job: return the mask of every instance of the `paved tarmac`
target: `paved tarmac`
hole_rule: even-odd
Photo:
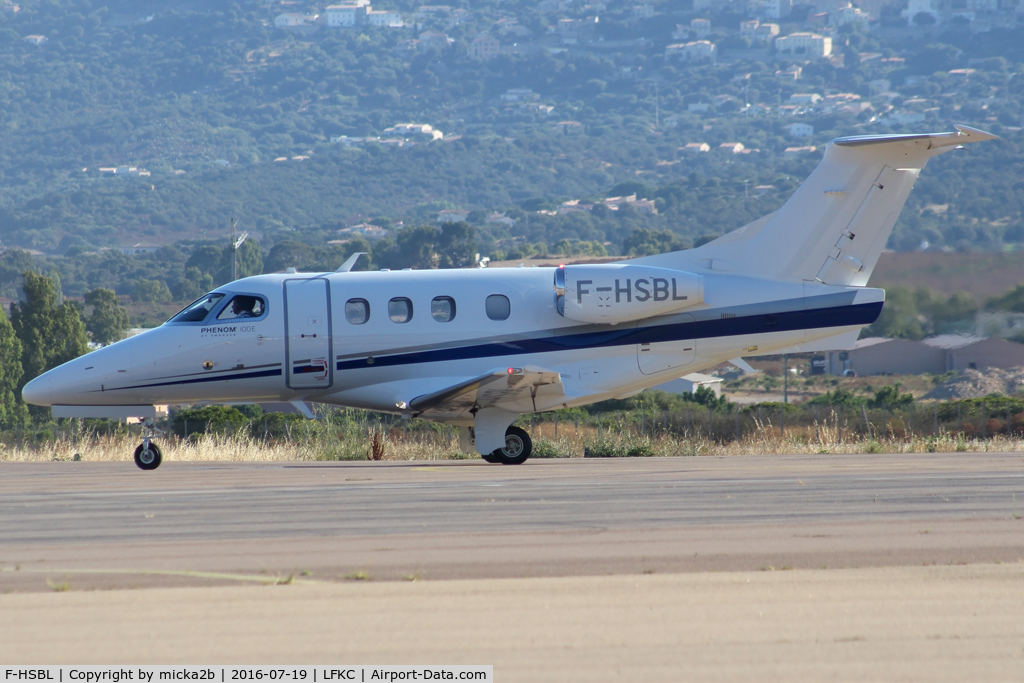
[[[794,455],[587,460],[536,460],[519,467],[493,466],[478,461],[350,463],[168,463],[150,473],[124,463],[0,463],[0,591],[46,591],[56,580],[79,588],[208,585],[291,577],[298,580],[503,578],[802,568],[1017,562],[1024,558],[1024,458],[1018,453],[959,453],[955,454]]]
[[[649,459],[532,461],[514,468],[473,461],[428,463],[166,464],[154,472],[141,472],[128,463],[0,463],[0,649],[7,663],[242,663],[493,664],[498,681],[523,681],[1024,680],[1024,461],[1020,454],[951,454],[748,456]]]

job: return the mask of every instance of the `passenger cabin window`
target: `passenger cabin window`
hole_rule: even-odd
[[[224,293],[211,293],[194,302],[171,318],[168,322],[203,322],[209,314],[224,297]]]
[[[354,299],[347,300],[345,307],[345,315],[347,320],[350,324],[359,325],[366,323],[369,319],[370,313],[370,309],[368,301],[364,299]]]
[[[487,316],[492,320],[506,320],[510,315],[510,303],[508,298],[503,295],[491,295],[486,298],[485,308]]]
[[[456,305],[455,300],[451,297],[444,296],[434,297],[431,303],[431,314],[434,320],[441,322],[449,322],[455,318],[456,312]]]
[[[405,323],[411,321],[413,314],[413,306],[410,299],[402,297],[397,297],[390,300],[388,304],[388,314],[390,319],[396,323]]]
[[[263,316],[266,311],[266,302],[262,297],[247,295],[236,295],[217,317],[218,320],[229,320],[247,318],[258,318]]]

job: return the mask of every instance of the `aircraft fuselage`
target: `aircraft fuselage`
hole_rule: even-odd
[[[521,268],[263,275],[237,281],[214,291],[225,294],[204,320],[184,322],[173,319],[160,327],[85,355],[34,380],[25,390],[27,401],[44,405],[141,405],[187,403],[309,401],[402,414],[420,396],[501,368],[536,366],[558,372],[565,389],[564,396],[533,401],[522,412],[578,405],[632,393],[736,357],[774,353],[858,329],[877,318],[883,296],[882,290],[760,280],[728,274],[704,273],[704,302],[671,314],[616,324],[578,323],[558,313],[553,287],[555,268]],[[236,294],[263,300],[258,316],[232,317],[227,308]],[[434,417],[454,424],[472,424],[471,416],[455,414]]]

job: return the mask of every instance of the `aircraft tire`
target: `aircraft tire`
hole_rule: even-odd
[[[147,470],[153,470],[159,467],[162,461],[162,453],[155,443],[150,442],[147,450],[143,444],[140,444],[135,451],[134,456],[135,463],[140,469]]]
[[[508,465],[516,465],[524,463],[530,456],[532,451],[532,441],[528,433],[519,427],[511,426],[506,432],[506,446],[493,452],[489,455],[497,463]]]
[[[492,464],[496,464],[502,461],[492,453],[487,454],[481,455],[482,459],[486,462]]]

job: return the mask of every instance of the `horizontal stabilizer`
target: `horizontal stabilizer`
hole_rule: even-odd
[[[925,145],[927,149],[939,149],[945,147],[958,146],[967,142],[977,142],[998,139],[998,136],[964,125],[953,125],[957,132],[951,132],[935,134],[898,134],[855,136],[839,138],[833,141],[835,145],[851,147],[886,144],[897,142],[912,142]]]

